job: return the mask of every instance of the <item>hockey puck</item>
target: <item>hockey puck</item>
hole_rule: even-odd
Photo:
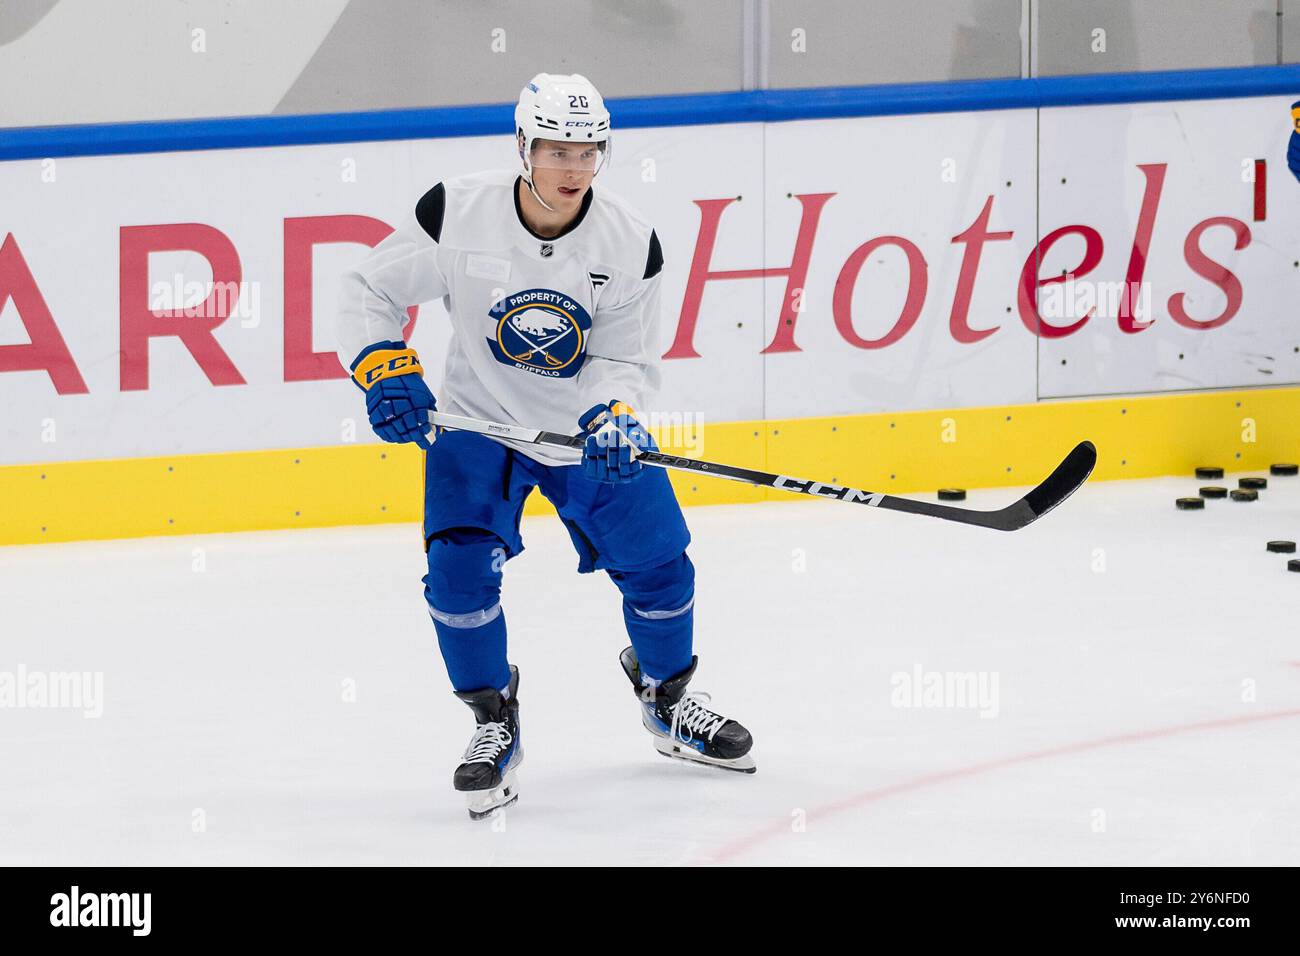
[[[1218,467],[1198,467],[1195,471],[1196,478],[1203,480],[1215,480],[1224,478],[1224,472],[1222,468]]]
[[[1258,500],[1258,492],[1253,489],[1234,489],[1230,492],[1230,496],[1233,501],[1246,502]]]
[[[1203,509],[1205,504],[1204,499],[1200,497],[1181,497],[1176,499],[1176,507],[1180,510],[1192,510]]]
[[[1296,464],[1280,463],[1270,465],[1270,474],[1277,476],[1294,476],[1300,473],[1300,467]]]
[[[961,501],[966,499],[966,493],[965,489],[957,488],[944,488],[938,490],[937,495],[939,500],[944,501]]]
[[[1206,486],[1199,489],[1199,493],[1203,498],[1212,499],[1222,499],[1227,497],[1229,491],[1225,488],[1220,486]]]
[[[1275,553],[1296,553],[1296,543],[1292,541],[1275,540],[1277,541],[1268,541],[1266,547],[1268,552]]]
[[[1243,477],[1239,479],[1238,487],[1244,489],[1262,490],[1267,488],[1267,479],[1262,477]]]
[[[1300,572],[1300,559],[1292,559],[1288,561],[1287,567],[1289,571]]]

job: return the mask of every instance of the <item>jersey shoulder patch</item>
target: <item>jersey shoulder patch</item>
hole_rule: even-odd
[[[656,233],[653,229],[650,236],[648,256],[643,279],[650,279],[661,271],[663,264],[662,249]]]
[[[430,237],[436,242],[440,241],[445,213],[445,188],[442,183],[438,183],[422,196],[416,206],[416,217],[419,224]]]

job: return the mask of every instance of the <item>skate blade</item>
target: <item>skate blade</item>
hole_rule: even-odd
[[[756,772],[756,765],[751,753],[729,760],[708,757],[700,753],[692,747],[655,735],[654,744],[657,751],[668,758],[729,771],[751,774]]]
[[[466,791],[467,810],[471,819],[478,820],[489,817],[497,811],[512,805],[518,800],[519,794],[518,784],[514,772],[509,772],[501,785],[495,788],[479,791]]]

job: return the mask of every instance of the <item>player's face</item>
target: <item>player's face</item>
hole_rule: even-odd
[[[531,156],[534,186],[547,204],[561,212],[576,212],[598,169],[601,157],[600,145],[592,143],[571,143],[549,140],[537,140],[533,145]]]

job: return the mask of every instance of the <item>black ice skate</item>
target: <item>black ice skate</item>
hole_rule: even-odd
[[[454,771],[454,789],[465,792],[470,818],[479,819],[515,802],[519,796],[515,772],[522,762],[523,754],[520,738],[517,691],[519,680],[518,669],[512,666],[507,697],[494,688],[468,692],[457,692],[456,696],[470,706],[478,724],[464,755],[464,761]]]
[[[656,687],[643,686],[635,649],[629,646],[621,654],[620,661],[642,703],[642,723],[654,737],[654,745],[658,751],[668,757],[746,773],[756,772],[755,762],[749,752],[752,746],[752,736],[741,724],[711,711],[704,706],[710,696],[702,693],[686,693],[686,687],[695,672],[698,659],[694,657],[687,669]]]

